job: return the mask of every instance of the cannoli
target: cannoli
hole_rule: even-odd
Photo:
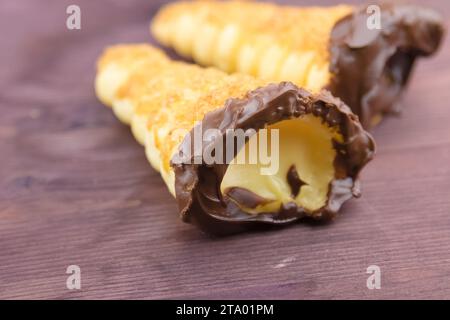
[[[360,194],[358,174],[374,154],[374,140],[362,127],[357,118],[345,104],[325,90],[313,94],[289,82],[274,83],[240,74],[229,75],[216,69],[207,69],[181,62],[170,61],[159,49],[143,45],[120,45],[107,49],[99,59],[95,90],[101,101],[112,108],[120,120],[131,125],[134,135],[145,147],[146,154],[153,167],[160,172],[168,188],[177,201],[182,220],[198,225],[204,231],[216,234],[229,234],[262,225],[284,225],[303,218],[324,219],[333,217],[345,201]]]
[[[400,111],[399,99],[409,79],[414,62],[418,56],[428,56],[436,51],[443,35],[444,30],[441,17],[431,10],[410,5],[385,3],[369,7],[342,5],[331,7],[292,7],[249,1],[194,1],[172,3],[165,6],[158,12],[151,24],[151,32],[162,44],[172,47],[180,54],[206,66],[215,66],[227,72],[241,72],[273,81],[291,81],[300,87],[316,92],[323,88],[329,89],[333,95],[342,99],[359,117],[364,127],[370,129],[380,121],[384,114]]]

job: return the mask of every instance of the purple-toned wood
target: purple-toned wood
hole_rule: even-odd
[[[436,58],[420,62],[404,100],[406,111],[400,118],[388,118],[375,132],[379,154],[363,173],[363,198],[346,203],[341,216],[335,222],[324,225],[297,224],[278,231],[243,234],[227,238],[211,239],[178,219],[176,205],[159,176],[145,160],[143,149],[134,141],[129,130],[115,119],[111,112],[96,100],[93,89],[95,59],[106,45],[122,42],[151,41],[148,31],[149,18],[163,1],[47,1],[1,1],[0,6],[0,154],[0,298],[251,298],[297,299],[322,298],[450,298],[450,42],[448,38]],[[80,5],[82,12],[82,31],[70,31],[65,28],[66,7],[73,3]],[[66,290],[66,267],[73,264],[81,266],[82,290]],[[366,268],[373,264],[381,267],[382,281],[380,290],[368,290]],[[441,11],[449,22],[450,1],[427,1]],[[318,3],[313,0],[296,4]]]

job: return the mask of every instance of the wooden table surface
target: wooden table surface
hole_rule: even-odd
[[[391,298],[450,298],[450,42],[448,38],[436,57],[420,62],[404,100],[407,109],[400,118],[388,118],[374,133],[378,146],[378,155],[363,173],[363,197],[346,203],[337,221],[323,225],[296,224],[282,230],[242,234],[224,238],[211,238],[179,220],[176,205],[158,174],[147,163],[142,149],[134,140],[128,128],[118,122],[109,110],[96,101],[93,89],[95,59],[106,45],[122,42],[151,42],[148,32],[150,17],[163,1],[136,0],[130,1],[36,1],[1,1],[0,6],[0,156],[0,298],[16,299],[21,298],[181,298],[318,299],[359,298],[368,299]],[[74,3],[81,7],[82,29],[69,31],[65,26],[67,5]],[[366,286],[366,267],[377,264],[381,269],[381,290],[369,290]],[[66,269],[70,264],[81,267],[81,290],[68,290]],[[426,1],[441,11],[449,22],[450,1]]]

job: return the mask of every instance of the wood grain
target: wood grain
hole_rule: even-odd
[[[70,31],[65,28],[66,7],[75,1],[3,1],[0,5],[0,111],[0,299],[75,298],[228,298],[311,299],[450,298],[450,41],[446,41],[437,56],[419,64],[404,100],[406,110],[400,119],[390,118],[377,129],[378,155],[363,174],[363,198],[346,203],[342,214],[335,222],[324,225],[297,224],[279,231],[250,233],[213,240],[178,219],[176,205],[159,176],[146,162],[142,149],[133,139],[128,129],[119,123],[96,99],[93,92],[94,62],[105,45],[122,42],[151,41],[147,31],[150,17],[163,1],[76,1],[82,11],[82,31]],[[82,290],[66,290],[66,267],[72,264],[80,265],[82,272]],[[366,268],[373,264],[381,266],[382,289],[368,291]],[[427,1],[441,11],[449,22],[450,1]],[[306,1],[297,4],[318,2]]]

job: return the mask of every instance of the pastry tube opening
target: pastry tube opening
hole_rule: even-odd
[[[152,166],[159,171],[169,190],[177,200],[182,220],[198,225],[205,232],[217,234],[235,233],[262,224],[282,225],[307,217],[322,219],[334,216],[346,200],[359,195],[359,172],[374,154],[374,142],[348,107],[326,90],[313,94],[288,82],[269,84],[263,80],[240,74],[229,75],[216,69],[206,69],[193,65],[168,60],[158,49],[136,45],[119,45],[106,50],[99,60],[96,87],[97,95],[111,107],[122,121],[130,125],[135,138],[144,145],[147,157]],[[136,58],[141,50],[146,53]],[[128,110],[121,113],[114,109]]]
[[[433,10],[408,4],[383,2],[376,4],[380,9],[380,29],[369,30],[367,24],[372,12],[367,14],[367,6],[340,5],[329,7],[296,7],[249,1],[193,1],[173,3],[163,6],[154,18],[150,28],[154,37],[163,44],[173,48],[180,54],[206,66],[215,66],[227,72],[242,72],[274,82],[289,81],[315,93],[326,87],[335,96],[341,98],[359,117],[364,127],[370,129],[378,123],[386,113],[398,112],[401,108],[399,102],[410,77],[413,66],[418,57],[431,55],[437,50],[444,34],[443,19]]]

